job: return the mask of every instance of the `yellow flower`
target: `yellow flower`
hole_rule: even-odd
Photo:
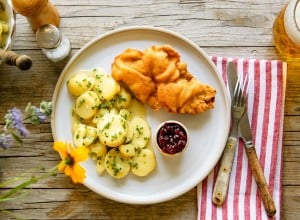
[[[56,141],[53,146],[54,150],[55,150],[59,153],[62,160],[58,166],[58,170],[60,171],[64,171],[66,175],[71,177],[73,182],[76,183],[83,183],[84,178],[86,177],[84,168],[83,168],[79,165],[79,161],[80,163],[88,158],[88,149],[84,146],[79,147],[75,148],[71,143],[68,143],[60,141]]]

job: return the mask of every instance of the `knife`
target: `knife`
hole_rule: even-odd
[[[213,203],[219,206],[222,205],[226,197],[232,168],[234,158],[237,144],[238,140],[238,136],[237,131],[235,131],[231,130],[225,147],[222,156],[219,169],[214,188],[212,198]],[[231,97],[231,102],[233,102],[233,98],[234,90],[238,81],[238,76],[236,70],[235,64],[232,62],[228,62],[227,67],[228,86]],[[230,129],[234,129],[233,127]]]
[[[238,76],[235,64],[233,63],[235,62],[229,61],[227,65],[227,70],[228,86],[231,98],[233,98],[234,92],[235,87],[238,80]]]
[[[266,211],[268,216],[272,217],[274,216],[276,212],[276,208],[271,194],[265,179],[264,174],[260,165],[259,162],[255,148],[252,142],[252,132],[251,130],[247,112],[247,108],[245,113],[241,119],[239,125],[239,132],[240,136],[244,142],[245,143],[246,153],[248,158],[248,162],[252,171],[254,178],[256,182]]]

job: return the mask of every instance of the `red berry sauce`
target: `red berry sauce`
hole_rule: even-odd
[[[165,122],[158,131],[157,136],[157,143],[161,150],[165,153],[170,154],[172,155],[180,152],[186,147],[187,143],[187,133],[184,127],[181,125],[175,122]]]

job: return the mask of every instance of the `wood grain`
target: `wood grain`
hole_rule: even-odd
[[[108,1],[104,0],[51,0],[57,7],[61,14],[61,30],[70,40],[72,47],[72,56],[85,44],[96,37],[108,31],[123,27],[135,25],[152,25],[169,29],[183,35],[193,41],[210,55],[265,59],[279,59],[272,42],[272,25],[275,17],[288,0],[239,0],[235,1],[227,0],[147,0],[143,1],[125,0]],[[117,203],[104,198],[92,192],[83,186],[73,184],[62,173],[58,176],[34,185],[29,195],[20,201],[1,204],[1,207],[12,210],[17,214],[28,219],[150,219],[197,219],[196,187],[182,196],[167,202],[153,205],[139,206]],[[35,36],[25,18],[17,14],[17,24],[15,36],[12,45],[12,50],[20,54],[25,54],[31,57],[33,62],[30,70],[22,71],[15,67],[2,64],[0,66],[0,125],[4,123],[3,117],[8,109],[14,107],[25,108],[28,102],[37,105],[43,100],[51,100],[57,80],[67,61],[58,64],[54,64],[47,60],[35,42]],[[282,219],[298,219],[300,215],[300,176],[299,172],[300,162],[300,74],[296,67],[288,73],[286,92],[284,126],[283,171],[282,175],[283,191],[281,214]],[[58,156],[52,149],[52,139],[50,123],[48,122],[38,127],[28,126],[31,134],[25,141],[23,146],[17,146],[0,153],[0,181],[42,166],[49,168],[55,165],[59,160]],[[0,219],[12,219],[12,218],[0,212]]]
[[[228,138],[222,156],[220,160],[220,166],[218,172],[217,177],[215,181],[215,185],[213,189],[212,198],[213,203],[218,206],[222,206],[226,198],[230,180],[233,163],[237,145],[237,138],[230,135],[232,134],[231,132]]]
[[[276,208],[268,185],[265,178],[263,171],[259,162],[255,148],[251,145],[250,147],[249,144],[246,148],[246,152],[251,170],[253,174],[254,178],[259,190],[260,195],[264,205],[266,212],[269,217],[273,217],[276,213]]]

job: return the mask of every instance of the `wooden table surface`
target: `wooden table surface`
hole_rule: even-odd
[[[94,38],[106,32],[118,28],[136,25],[152,25],[169,29],[185,36],[201,47],[210,55],[237,57],[271,59],[279,59],[272,42],[272,27],[275,17],[288,0],[203,0],[199,1],[191,0],[115,0],[111,1],[101,0],[53,0],[61,14],[61,31],[70,39],[72,46],[72,55],[88,42]],[[109,200],[91,191],[84,186],[72,184],[69,178],[61,173],[54,178],[50,178],[34,185],[32,191],[21,200],[0,204],[0,206],[28,219],[197,219],[197,207],[196,188],[181,196],[168,202],[152,205],[133,205],[123,204]],[[58,78],[67,61],[54,64],[47,60],[35,42],[35,36],[25,18],[17,13],[17,30],[13,42],[12,49],[16,52],[29,55],[33,61],[33,67],[27,71],[20,71],[15,67],[2,64],[0,68],[0,114],[2,127],[4,123],[3,117],[7,110],[15,106],[24,109],[29,101],[37,106],[41,100],[50,101]],[[295,70],[288,73],[286,92],[284,128],[283,174],[282,178],[283,192],[281,213],[282,219],[299,219],[300,213],[300,176],[298,171],[300,163],[300,73]],[[59,156],[52,148],[53,140],[49,121],[39,126],[27,126],[31,133],[25,140],[23,146],[16,146],[0,153],[0,180],[2,181],[22,173],[30,172],[36,168],[43,166],[49,168],[55,165],[59,160]],[[10,217],[0,212],[0,219],[9,219]]]

